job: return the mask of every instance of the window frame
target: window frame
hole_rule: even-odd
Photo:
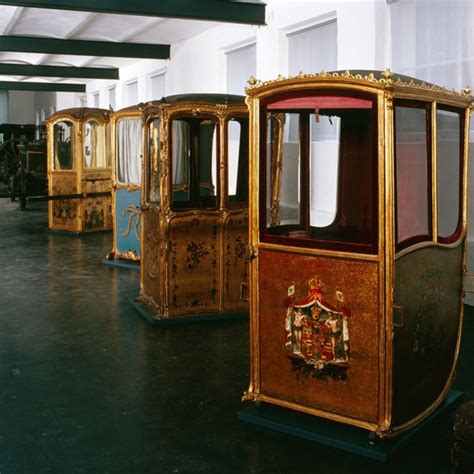
[[[220,207],[221,186],[220,173],[220,164],[222,159],[220,151],[222,138],[221,123],[219,117],[215,114],[211,112],[206,112],[196,115],[191,112],[178,112],[168,117],[167,137],[168,143],[168,175],[167,184],[170,198],[169,199],[171,210],[176,213],[188,212],[192,210],[196,210],[217,211]],[[211,120],[215,122],[217,134],[216,139],[216,164],[215,205],[211,206],[201,206],[203,196],[200,195],[201,182],[197,187],[197,191],[195,185],[198,174],[196,171],[197,167],[196,150],[193,143],[196,138],[196,126],[191,128],[191,161],[189,167],[185,172],[189,172],[189,189],[190,199],[182,202],[190,204],[182,207],[174,205],[177,201],[173,201],[173,171],[172,154],[173,150],[172,133],[172,122],[175,120],[189,120],[201,123],[202,121]],[[196,162],[193,166],[192,162],[194,159]],[[211,166],[211,177],[212,175],[212,164]]]
[[[66,117],[57,120],[52,126],[53,143],[52,144],[53,172],[64,172],[68,173],[73,172],[77,172],[78,168],[78,165],[75,154],[76,148],[76,126],[75,122],[71,119]],[[58,157],[57,152],[58,148],[57,146],[58,142],[56,132],[56,126],[60,124],[65,122],[70,124],[71,136],[71,158],[72,164],[71,168],[67,169],[58,169],[57,167]]]
[[[433,226],[433,208],[435,200],[433,194],[433,138],[432,130],[433,130],[432,118],[433,102],[429,100],[411,99],[401,98],[395,97],[393,101],[393,164],[394,170],[393,175],[394,188],[393,192],[394,198],[394,232],[395,252],[397,253],[408,248],[421,243],[434,241]],[[422,234],[413,236],[399,242],[398,237],[399,220],[398,217],[398,197],[397,174],[396,132],[396,107],[402,107],[421,110],[425,110],[426,116],[425,124],[427,160],[427,181],[428,187],[427,191],[428,203],[428,234]]]
[[[464,159],[465,128],[466,120],[466,110],[462,108],[448,105],[441,103],[437,103],[436,106],[436,162],[436,204],[438,207],[439,199],[438,159],[438,149],[437,145],[438,139],[438,115],[437,113],[439,110],[451,112],[459,114],[460,118],[459,127],[460,127],[459,144],[459,171],[458,194],[459,198],[458,209],[458,221],[455,231],[447,237],[440,237],[439,232],[439,208],[437,207],[436,212],[437,220],[436,225],[437,229],[437,242],[441,244],[452,244],[458,241],[462,233],[463,227],[463,204],[465,197],[466,190],[463,185],[464,181],[464,176],[465,170],[463,165]]]
[[[94,117],[90,117],[82,123],[82,145],[81,149],[82,153],[82,165],[83,169],[87,172],[98,171],[102,171],[107,169],[110,167],[107,162],[108,162],[108,154],[109,152],[108,147],[108,143],[107,130],[108,124],[103,122],[98,119]],[[93,123],[94,121],[97,125],[97,129],[103,129],[104,149],[104,157],[106,165],[104,166],[87,166],[86,159],[85,151],[84,149],[86,133],[85,134],[86,127],[89,123],[90,128],[92,129],[91,123]]]
[[[380,205],[379,200],[378,178],[379,162],[378,137],[379,133],[378,124],[378,94],[346,88],[329,88],[327,89],[310,89],[282,92],[260,102],[259,147],[260,160],[259,165],[259,243],[268,243],[278,245],[326,250],[338,252],[348,252],[369,255],[379,255],[379,221],[378,210]],[[363,99],[372,101],[372,162],[371,166],[372,178],[368,178],[372,188],[370,241],[364,243],[322,239],[294,237],[271,234],[267,232],[267,150],[267,107],[275,102],[293,98],[315,97],[317,96],[333,96]],[[272,109],[271,111],[277,113],[297,113],[306,112],[308,116],[305,127],[300,128],[299,132],[306,140],[299,139],[300,154],[302,163],[300,170],[300,215],[304,217],[299,225],[305,233],[310,229],[310,150],[309,141],[310,137],[309,116],[313,111],[306,109],[298,109]],[[342,175],[342,168],[340,164],[338,172],[338,207],[336,211],[336,216],[332,225],[336,223],[341,211]]]
[[[250,128],[250,117],[244,113],[237,113],[228,115],[224,122],[226,152],[225,159],[225,164],[224,168],[225,172],[225,204],[227,208],[232,209],[246,207],[249,205],[249,167],[250,163],[249,158]],[[245,165],[240,163],[240,155],[239,158],[239,162],[237,168],[237,180],[236,184],[237,192],[234,196],[238,196],[239,184],[239,173],[241,165],[244,169],[243,185],[246,189],[245,196],[245,200],[239,201],[231,201],[229,191],[229,123],[234,120],[238,122],[240,126],[239,151],[241,146],[241,140],[243,127],[242,126],[241,119],[247,120],[247,148],[246,161]]]
[[[155,113],[149,115],[144,122],[142,121],[142,137],[146,137],[146,140],[142,142],[142,166],[144,166],[144,173],[142,173],[142,188],[145,193],[145,202],[148,204],[153,204],[161,206],[162,197],[161,174],[162,165],[161,160],[162,140],[161,136],[163,117],[159,114]],[[152,139],[150,132],[151,127],[157,119],[159,122],[159,128],[158,139],[159,149],[155,164],[150,152],[150,142]],[[155,176],[158,183],[158,191],[157,193],[158,199],[151,199],[152,191],[152,177]],[[156,164],[156,172],[155,174],[154,167]]]
[[[119,126],[119,122],[126,120],[137,120],[140,124],[140,128],[139,141],[142,142],[143,132],[143,122],[140,115],[126,115],[120,117],[116,119],[113,125],[114,131],[114,151],[115,157],[114,162],[114,169],[115,179],[118,185],[125,186],[136,186],[140,188],[143,187],[143,176],[141,176],[141,180],[140,184],[136,184],[125,182],[121,180],[120,172],[119,149],[118,143],[119,137],[119,132],[118,134]],[[143,165],[144,154],[143,147],[143,143],[141,143],[141,153],[139,157],[139,167],[142,171]],[[140,170],[140,174],[142,175],[142,173]]]

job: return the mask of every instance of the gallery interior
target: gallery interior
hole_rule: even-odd
[[[199,0],[124,1],[0,0],[0,324],[0,474],[81,472],[244,473],[454,473],[473,472],[474,324],[474,245],[472,89],[474,85],[474,4],[468,1],[388,0]]]

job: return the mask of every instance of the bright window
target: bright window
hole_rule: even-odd
[[[266,137],[265,161],[259,167],[266,175],[265,181],[261,176],[261,201],[266,203],[261,209],[265,214],[266,225],[261,237],[265,242],[368,253],[377,253],[377,225],[376,210],[377,206],[376,173],[377,156],[376,137],[376,109],[372,96],[366,95],[355,96],[338,93],[328,95],[296,96],[284,96],[265,105],[267,133],[262,135]]]

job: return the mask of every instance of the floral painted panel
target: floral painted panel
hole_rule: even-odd
[[[48,223],[51,230],[78,231],[79,202],[78,198],[77,199],[59,200],[50,201],[49,205],[52,211],[52,222]],[[52,187],[52,195],[64,195],[75,194],[77,193],[76,176],[65,176],[53,176],[51,179],[53,180]]]
[[[112,214],[111,207],[112,201],[110,196],[102,196],[104,197],[86,198],[83,202],[83,230],[86,231],[103,230],[112,228]],[[90,181],[86,181],[84,192],[89,193],[111,191],[111,181],[108,179],[101,179],[103,180]]]
[[[168,257],[169,289],[169,309],[170,315],[179,315],[203,312],[212,312],[220,310],[221,296],[221,284],[220,280],[221,266],[221,218],[217,215],[195,214],[194,215],[174,218],[170,223],[170,251]]]
[[[228,215],[224,224],[224,296],[224,310],[230,310],[244,309],[248,308],[248,218],[245,212],[239,211]]]

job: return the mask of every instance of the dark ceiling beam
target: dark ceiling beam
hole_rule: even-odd
[[[106,79],[113,80],[119,79],[119,69],[115,68],[76,67],[72,66],[33,65],[25,64],[14,64],[0,63],[0,75],[19,76],[53,77],[72,78]]]
[[[82,93],[86,92],[86,86],[83,84],[59,83],[28,82],[22,82],[0,81],[0,90],[11,90],[34,91],[59,92],[73,92]]]
[[[109,0],[20,0],[3,1],[0,0],[0,4],[16,6],[39,8],[85,11],[99,13],[120,14],[159,17],[214,21],[261,25],[265,24],[265,4],[249,0],[245,1],[219,0]]]
[[[149,59],[168,59],[170,56],[170,46],[158,44],[125,43],[113,42],[46,38],[42,37],[14,36],[5,35],[0,37],[0,51],[68,55],[132,58]]]

